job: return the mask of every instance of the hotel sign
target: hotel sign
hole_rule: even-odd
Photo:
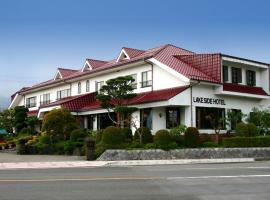
[[[193,102],[200,103],[208,104],[221,105],[226,105],[225,102],[225,100],[223,99],[207,98],[201,97],[193,97]]]

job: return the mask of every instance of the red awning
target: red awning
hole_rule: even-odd
[[[262,89],[264,88],[259,87],[255,87],[243,85],[237,84],[228,83],[224,83],[223,86],[223,90],[226,91],[237,92],[241,93],[245,93],[257,95],[261,95],[268,96],[268,94]]]

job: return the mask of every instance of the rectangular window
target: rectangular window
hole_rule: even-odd
[[[217,119],[223,119],[222,125],[222,129],[225,129],[225,109],[223,108],[219,108],[201,107],[196,107],[196,127],[199,129],[213,129],[213,120],[211,120],[211,117]]]
[[[50,93],[45,94],[41,95],[40,96],[40,105],[45,105],[50,103]]]
[[[67,97],[68,97],[72,94],[70,94],[70,89],[66,89],[58,91],[57,92],[57,100]]]
[[[132,82],[132,87],[133,89],[137,89],[137,74],[131,74],[133,75],[129,75],[134,79],[134,82]]]
[[[27,98],[26,101],[26,106],[27,108],[36,107],[36,97],[29,97],[31,98]]]
[[[251,70],[247,70],[246,73],[246,82],[248,86],[256,86],[256,72]]]
[[[228,66],[225,66],[224,64],[223,69],[223,82],[227,82],[228,80]]]
[[[104,84],[104,81],[99,81],[101,82],[96,82],[96,92],[99,92],[101,88]]]
[[[166,108],[166,128],[169,129],[173,128],[179,125],[180,123],[180,108],[176,108],[170,107],[172,108]]]
[[[237,83],[235,84],[242,83],[242,72],[241,68],[238,68],[232,67],[232,83]]]
[[[147,87],[152,86],[152,71],[144,71],[146,72],[142,72],[142,78],[141,87]]]
[[[146,127],[150,129],[151,131],[152,129],[152,109],[150,108],[148,109],[141,109],[140,112],[141,120],[141,124],[144,126],[142,127]]]

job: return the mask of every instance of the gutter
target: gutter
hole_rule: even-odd
[[[200,83],[199,79],[196,83],[190,84],[189,88],[190,86],[190,98],[191,112],[191,125],[193,128],[193,121],[194,123],[193,114],[193,89],[192,91],[193,86],[199,85]]]

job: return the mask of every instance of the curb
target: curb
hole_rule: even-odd
[[[221,163],[240,163],[255,162],[255,159],[253,158],[232,158],[228,159],[191,159],[171,160],[137,160],[117,161],[108,161],[106,165],[107,166],[134,166],[153,165],[174,165],[193,164],[216,164]]]
[[[240,163],[255,162],[255,158],[234,158],[230,159],[193,159],[171,160],[135,160],[113,161],[76,161],[54,162],[28,162],[6,163],[0,163],[0,170],[19,169],[43,169],[64,168],[78,168],[99,167],[122,166],[137,166],[160,165],[172,165],[195,164],[206,164],[229,163]]]

